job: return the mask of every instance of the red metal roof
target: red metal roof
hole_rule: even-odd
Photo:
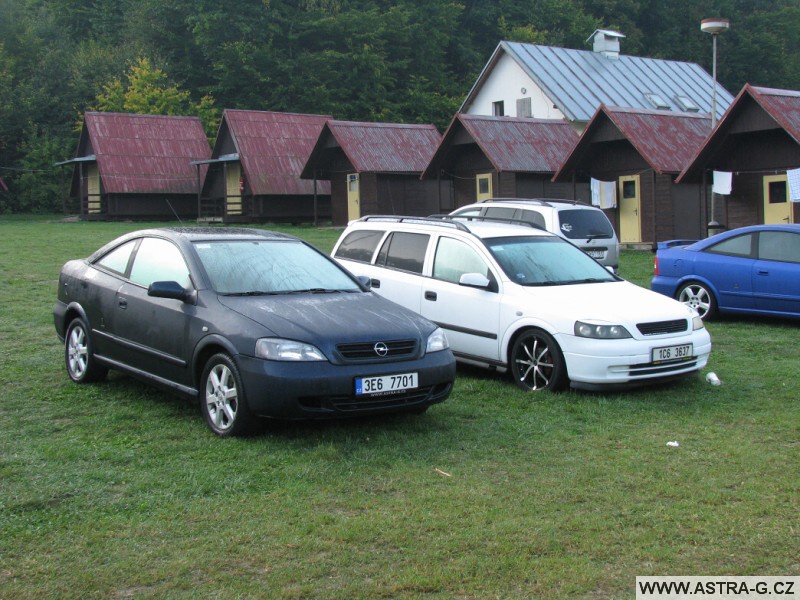
[[[796,91],[757,87],[746,84],[731,104],[712,134],[699,149],[676,180],[679,183],[699,180],[703,170],[724,144],[737,120],[747,105],[755,102],[796,142],[800,145],[800,91]]]
[[[223,116],[235,144],[247,181],[255,195],[313,195],[315,182],[300,179],[300,174],[329,116],[261,111],[233,110],[224,110]],[[317,185],[317,194],[330,195],[329,182],[319,181]]]
[[[196,117],[86,112],[84,126],[97,162],[104,190],[109,193],[156,193],[197,194],[197,172],[191,161],[209,159],[211,151],[200,120]]]
[[[441,140],[441,136],[434,125],[424,124],[365,123],[336,121],[330,121],[328,126],[355,169],[359,172],[421,173],[427,164]]]
[[[711,132],[711,121],[709,116],[692,113],[676,113],[660,110],[647,110],[612,107],[601,107],[601,109],[652,168],[659,174],[670,173],[678,174],[682,171]]]
[[[749,86],[744,87],[752,96],[777,123],[782,126],[795,141],[800,145],[800,91],[795,91]]]
[[[425,170],[423,178],[433,176],[444,159],[449,149],[462,131],[466,132],[478,146],[497,171],[537,173],[552,173],[556,171],[577,140],[579,135],[568,121],[471,115],[458,113],[450,124],[436,153]]]
[[[710,133],[710,115],[691,113],[678,113],[670,111],[601,106],[592,118],[577,143],[553,178],[553,181],[566,181],[577,167],[589,146],[603,140],[596,138],[609,121],[658,174],[670,173],[679,174],[691,160],[695,153]]]

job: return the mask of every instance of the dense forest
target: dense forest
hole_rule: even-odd
[[[143,113],[199,115],[213,139],[222,109],[233,108],[329,114],[338,119],[436,124],[441,130],[447,125],[500,39],[588,50],[587,38],[598,27],[624,32],[622,53],[695,62],[711,71],[711,40],[698,26],[704,17],[727,17],[732,28],[719,38],[718,79],[734,95],[745,83],[800,90],[800,2],[791,0],[0,0],[0,212],[58,211],[68,188],[69,171],[52,165],[73,156],[84,110],[108,110]]]

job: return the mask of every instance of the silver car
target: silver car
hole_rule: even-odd
[[[498,198],[461,207],[449,214],[453,217],[527,223],[565,238],[606,267],[610,267],[617,273],[619,262],[619,242],[613,226],[603,211],[596,207],[572,200],[545,199]]]

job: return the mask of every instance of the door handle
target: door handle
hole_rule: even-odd
[[[380,286],[381,284],[379,279],[371,279],[370,282],[371,288],[380,288]]]
[[[758,275],[767,276],[769,275],[769,271],[766,269],[757,269],[757,273]]]
[[[437,293],[432,291],[426,291],[424,294],[424,298],[427,300],[432,301],[436,301],[437,299]]]
[[[118,300],[118,304],[119,308],[123,309],[123,310],[127,308],[127,299],[123,298],[121,298]]]

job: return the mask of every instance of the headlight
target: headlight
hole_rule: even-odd
[[[704,323],[701,317],[699,316],[694,316],[692,322],[692,326],[693,330],[697,330],[705,328],[704,327]]]
[[[426,348],[426,353],[441,351],[449,348],[449,343],[444,332],[441,328],[437,328],[428,338]]]
[[[574,328],[575,335],[579,337],[601,339],[622,339],[632,337],[626,328],[620,325],[599,325],[576,321]]]
[[[269,360],[284,361],[323,361],[327,360],[320,350],[312,345],[296,341],[276,338],[263,338],[256,341],[255,353],[256,357]]]

